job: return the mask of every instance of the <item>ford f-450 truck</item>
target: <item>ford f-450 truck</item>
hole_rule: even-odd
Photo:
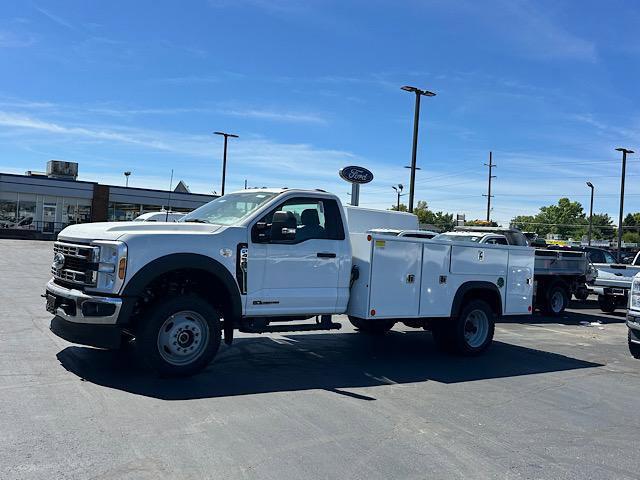
[[[235,331],[255,333],[340,329],[331,316],[344,313],[360,332],[384,333],[396,323],[431,330],[438,346],[467,355],[478,355],[492,343],[495,319],[504,314],[529,314],[532,308],[534,251],[526,246],[484,245],[393,236],[349,231],[345,210],[336,196],[319,190],[256,189],[227,194],[193,211],[176,223],[127,222],[82,224],[65,227],[54,246],[53,277],[46,286],[47,310],[55,315],[50,324],[53,333],[71,342],[114,350],[133,339],[142,359],[162,375],[191,375],[204,368],[216,356],[222,337],[230,345]],[[388,212],[379,212],[386,221],[380,227],[389,228]],[[375,212],[370,227],[375,227]]]

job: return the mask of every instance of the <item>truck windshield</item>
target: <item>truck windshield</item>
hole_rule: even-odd
[[[208,223],[226,226],[236,224],[249,215],[263,204],[278,194],[273,192],[239,192],[226,195],[218,198],[196,209],[178,221],[185,222]]]
[[[473,242],[478,243],[484,237],[480,235],[460,235],[444,233],[434,237],[434,240],[458,241],[469,242]]]

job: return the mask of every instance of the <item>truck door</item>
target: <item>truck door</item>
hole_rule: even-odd
[[[308,197],[296,197],[286,201],[257,222],[252,229],[252,237],[249,248],[247,299],[246,314],[251,316],[272,315],[293,315],[313,313],[336,313],[340,262],[345,235],[337,202],[332,199]],[[289,222],[285,228],[278,222],[276,231],[267,229],[263,238],[258,240],[253,230],[259,223],[261,228],[276,226],[275,220]]]

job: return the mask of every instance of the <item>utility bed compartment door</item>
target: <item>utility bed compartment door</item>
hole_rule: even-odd
[[[509,250],[509,269],[507,277],[506,300],[505,314],[525,314],[532,312],[533,281],[535,257],[530,248],[525,248],[519,249],[513,248]]]
[[[422,266],[422,244],[398,239],[374,239],[369,303],[370,311],[375,310],[374,318],[401,318],[418,316],[420,303],[420,281]]]
[[[462,246],[456,245],[452,246],[451,257],[451,274],[474,275],[487,275],[495,278],[500,277],[506,277],[508,261],[508,250],[505,248],[497,247],[481,244],[475,244],[472,246]]]
[[[420,308],[420,317],[426,317],[449,316],[451,312],[453,296],[451,294],[451,280],[449,276],[450,253],[451,247],[450,245],[436,243],[429,243],[425,242],[423,245],[423,257],[421,291]]]

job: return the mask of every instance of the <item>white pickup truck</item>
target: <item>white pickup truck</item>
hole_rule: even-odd
[[[398,323],[431,330],[439,346],[467,355],[478,355],[492,343],[495,319],[503,314],[526,315],[532,311],[534,251],[528,247],[475,244],[384,235],[348,230],[348,215],[336,196],[319,190],[257,189],[227,194],[193,211],[176,223],[119,222],[71,225],[61,232],[54,246],[53,277],[46,286],[47,310],[55,315],[50,328],[57,335],[72,342],[115,350],[132,338],[143,359],[162,375],[190,375],[204,368],[216,356],[222,337],[230,345],[235,330],[254,333],[340,329],[331,316],[344,313],[362,333],[384,333]],[[387,212],[373,213],[369,227],[394,228]],[[407,229],[407,214],[397,214],[400,221],[396,228]]]

